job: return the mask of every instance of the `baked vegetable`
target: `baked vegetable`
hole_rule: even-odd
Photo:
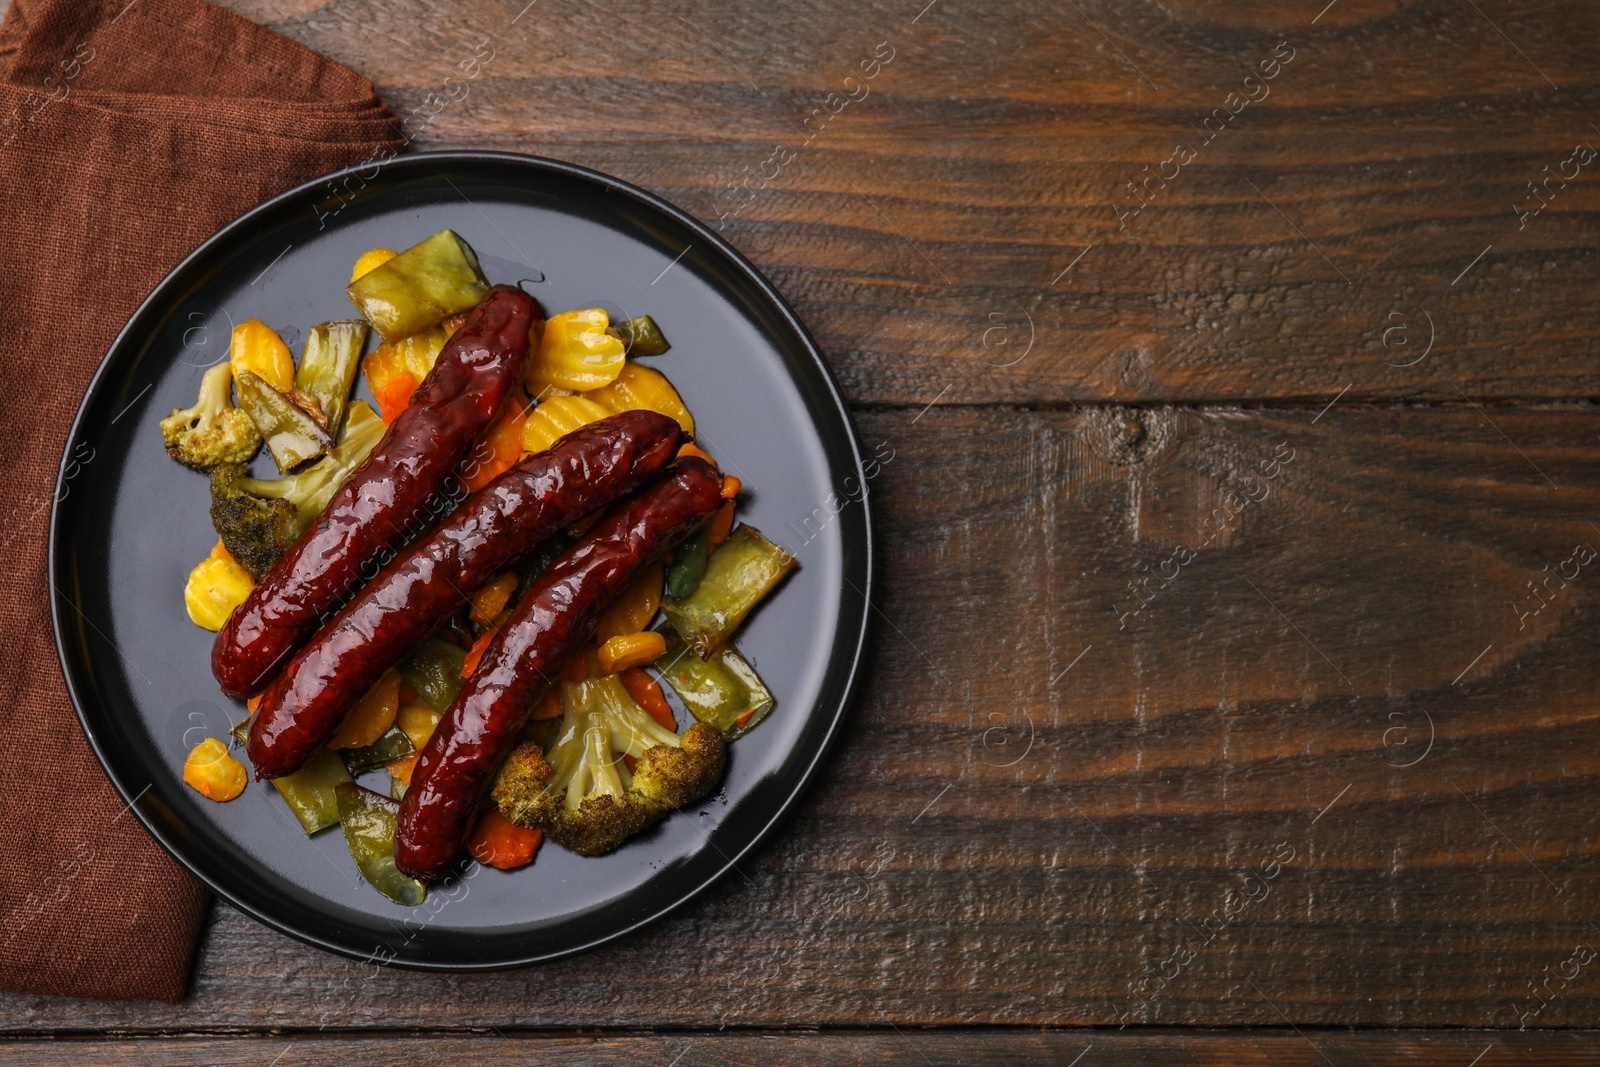
[[[372,450],[383,436],[384,424],[364,402],[351,405],[343,438],[326,456],[308,468],[286,478],[267,480],[251,478],[242,463],[217,466],[211,473],[211,520],[229,554],[257,580],[271,569],[326,506],[336,489]]]
[[[708,658],[739,627],[752,609],[796,566],[796,559],[747,524],[741,524],[707,560],[704,575],[690,595],[667,600],[662,607],[668,621],[701,658]]]
[[[391,422],[410,402],[412,395],[431,370],[452,333],[444,325],[436,325],[392,344],[381,344],[361,361],[362,370],[379,405],[385,422]]]
[[[176,409],[160,423],[165,447],[171,457],[186,466],[203,471],[225,463],[245,463],[255,454],[263,440],[249,416],[231,403],[232,370],[229,364],[217,364],[203,375],[196,404],[186,409]]]
[[[471,247],[452,231],[447,228],[356,278],[346,289],[352,302],[385,342],[393,342],[425,330],[449,316],[473,308],[487,298],[490,288]]]
[[[623,341],[607,332],[608,316],[602,308],[592,308],[565,312],[552,316],[545,324],[537,352],[530,355],[524,374],[529,393],[536,397],[545,396],[551,388],[582,392],[608,385],[616,379],[624,364],[626,347]]]
[[[466,652],[457,646],[436,637],[424,641],[421,646],[400,664],[399,670],[403,678],[427,704],[442,713],[447,710],[461,688]]]
[[[337,320],[311,327],[294,381],[295,389],[314,400],[324,419],[326,431],[336,439],[341,430],[367,335],[367,324],[359,320]]]
[[[252,318],[233,327],[230,337],[230,362],[236,383],[241,372],[248,371],[259,376],[275,389],[286,393],[294,387],[294,367],[292,355],[280,336],[260,319]]]
[[[568,433],[605,418],[614,412],[586,397],[558,395],[545,398],[524,417],[522,428],[522,448],[525,453],[543,452]]]
[[[185,607],[191,621],[203,628],[214,632],[219,630],[229,615],[248,595],[254,583],[249,573],[233,560],[220,541],[208,557],[191,571],[184,588]]]
[[[332,437],[312,413],[272,386],[252,371],[242,370],[234,374],[240,405],[259,430],[280,471],[286,472],[307,461],[324,455],[332,445]]]
[[[322,749],[298,771],[272,780],[272,785],[280,794],[307,834],[313,834],[340,821],[340,815],[335,790],[339,785],[351,782],[352,777],[339,757],[332,750]]]
[[[242,793],[249,780],[244,766],[230,755],[225,744],[215,738],[207,738],[192,749],[186,758],[183,770],[183,781],[209,799],[220,802],[232,801]]]
[[[673,562],[665,571],[665,595],[669,598],[681,600],[690,596],[698,587],[705,573],[710,553],[709,528],[701,528],[684,541],[676,553]]]
[[[720,733],[697,722],[681,737],[665,729],[631,698],[619,677],[605,676],[561,687],[564,712],[561,732],[547,753],[529,741],[515,750],[499,773],[490,795],[500,811],[519,825],[544,831],[553,840],[583,855],[604,855],[669,813],[708,794],[720,779],[726,764],[726,746]],[[638,760],[630,774],[624,761],[626,755]]]
[[[624,343],[627,357],[645,357],[663,355],[671,346],[649,314],[612,324],[610,332]]]
[[[725,646],[705,660],[695,655],[670,626],[664,625],[659,630],[666,642],[666,651],[652,665],[697,720],[715,729],[727,740],[732,741],[755,727],[770,713],[775,704],[773,696],[749,663],[732,646]]]
[[[407,758],[415,754],[416,750],[408,734],[396,723],[370,745],[358,748],[341,749],[339,754],[350,774],[355,775]]]
[[[349,851],[365,879],[391,900],[404,905],[418,905],[425,899],[426,889],[422,882],[403,876],[396,867],[394,857],[394,836],[398,804],[392,799],[348,781],[335,789],[339,817]]]
[[[608,411],[617,412],[628,410],[652,410],[676,419],[686,434],[694,434],[694,421],[682,399],[665,375],[651,368],[630,361],[625,363],[611,383],[586,393],[586,398],[597,403]]]

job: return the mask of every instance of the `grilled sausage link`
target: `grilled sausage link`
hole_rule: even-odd
[[[398,868],[414,878],[435,879],[445,874],[462,849],[484,791],[512,747],[538,700],[558,677],[566,661],[590,639],[600,617],[643,570],[714,514],[720,505],[721,477],[713,466],[691,456],[675,463],[632,497],[619,504],[537,578],[468,679],[423,750],[400,808],[395,851]]]
[[[212,672],[226,693],[242,697],[259,692],[335,607],[378,572],[381,556],[403,542],[450,498],[451,479],[518,379],[526,355],[529,329],[542,319],[536,302],[516,287],[497,286],[445,346],[432,369],[374,450],[335,493],[323,513],[257,585],[219,631],[212,650]]]
[[[671,461],[684,436],[675,419],[650,411],[630,411],[601,420],[566,435],[549,450],[528,457],[471,496],[430,534],[404,551],[337,613],[269,684],[252,721],[247,749],[258,780],[292,773],[332,738],[348,713],[379,677],[412,649],[469,596],[555,532],[627,495]]]

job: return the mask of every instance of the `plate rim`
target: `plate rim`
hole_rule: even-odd
[[[640,931],[695,899],[736,869],[738,862],[769,840],[810,789],[838,740],[846,714],[859,697],[872,623],[872,598],[877,579],[876,539],[869,493],[861,493],[862,557],[861,620],[854,647],[850,649],[841,696],[826,714],[825,731],[793,787],[742,847],[673,900],[614,930],[557,950],[482,962],[393,957],[356,949],[311,933],[241,901],[197,868],[138,805],[149,786],[134,795],[120,778],[92,728],[68,661],[62,608],[78,606],[56,580],[62,564],[60,514],[76,441],[92,402],[108,380],[112,354],[124,346],[154,306],[185,276],[191,265],[266,214],[339,179],[378,168],[404,171],[448,164],[503,163],[588,181],[637,201],[683,225],[727,259],[781,317],[798,338],[816,370],[839,419],[855,476],[865,485],[863,456],[853,419],[819,346],[794,310],[765,275],[738,250],[698,218],[657,195],[621,179],[582,165],[526,153],[471,149],[414,152],[343,167],[306,180],[258,204],[222,226],[174,265],[138,304],[101,356],[69,426],[55,482],[47,534],[46,576],[51,585],[50,618],[58,666],[78,723],[99,765],[126,806],[160,847],[213,894],[270,929],[341,957],[421,972],[470,973],[509,970],[578,955]]]

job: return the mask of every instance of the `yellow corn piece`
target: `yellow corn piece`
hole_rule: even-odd
[[[350,281],[354,281],[397,256],[396,252],[386,248],[379,247],[370,250],[362,254],[354,264]]]
[[[287,393],[293,388],[295,368],[291,353],[276,332],[258,319],[252,318],[234,327],[231,337],[230,358],[236,384],[240,372],[244,370],[252,371],[277,390]]]
[[[193,748],[186,758],[183,770],[183,781],[209,799],[220,802],[230,801],[241,795],[247,783],[247,773],[243,765],[229,754],[226,747],[216,738],[208,738]]]
[[[602,615],[595,631],[595,636],[599,641],[643,631],[654,618],[659,607],[664,577],[664,567],[658,563],[646,569],[614,605]]]
[[[611,384],[588,393],[589,397],[613,414],[629,410],[652,410],[675,419],[687,434],[694,434],[694,422],[682,399],[666,377],[653,369],[629,360]]]
[[[666,653],[666,641],[662,634],[651,631],[645,631],[609,638],[600,645],[597,658],[600,671],[605,674],[615,674],[623,670],[652,663]]]
[[[561,437],[574,430],[609,416],[612,412],[584,396],[556,396],[546,398],[529,413],[524,424],[522,441],[524,453],[540,452],[549,448]]]
[[[605,333],[610,321],[604,309],[594,308],[560,313],[545,322],[537,351],[529,361],[525,373],[528,390],[533,396],[549,395],[544,391],[553,388],[583,392],[608,385],[616,379],[625,362],[626,346],[621,340]]]
[[[354,707],[327,746],[334,749],[357,748],[372,744],[387,731],[397,718],[401,679],[397,671],[391,667],[373,686]]]
[[[184,601],[189,617],[196,625],[214,632],[219,630],[234,609],[249,595],[254,583],[249,573],[224,552],[219,558],[215,550],[190,572],[184,590]]]

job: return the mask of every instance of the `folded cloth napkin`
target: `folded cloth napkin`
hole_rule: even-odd
[[[207,895],[145,832],[97,766],[69,703],[52,641],[46,561],[49,506],[70,422],[96,365],[136,305],[183,256],[224,224],[277,192],[334,169],[392,155],[405,144],[370,82],[317,53],[201,0],[13,0],[0,31],[0,366],[1,543],[0,592],[0,907],[0,991],[108,998],[182,999]]]

